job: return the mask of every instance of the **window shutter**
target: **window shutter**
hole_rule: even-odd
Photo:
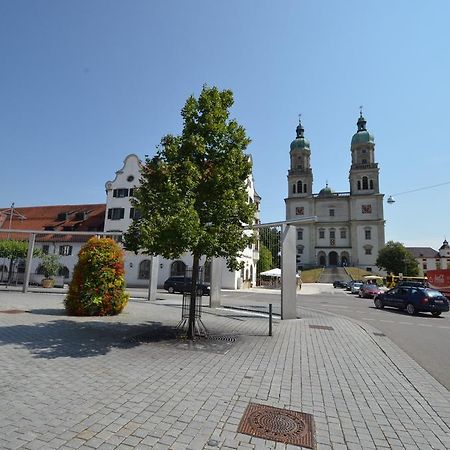
[[[120,219],[123,219],[124,217],[124,213],[125,209],[124,208],[120,208]]]
[[[112,208],[108,209],[108,219],[111,219],[112,217],[112,209],[110,209]]]

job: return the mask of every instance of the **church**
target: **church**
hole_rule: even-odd
[[[366,128],[366,121],[361,112],[357,124],[357,130],[350,141],[351,163],[349,174],[349,192],[335,192],[327,185],[317,193],[313,193],[313,171],[311,165],[311,149],[309,140],[304,135],[304,129],[300,120],[296,130],[296,137],[290,145],[290,168],[288,172],[288,195],[285,200],[287,221],[314,216],[318,219],[310,223],[306,222],[297,227],[297,270],[320,266],[356,266],[368,271],[379,270],[375,264],[379,249],[385,245],[385,223],[383,213],[383,200],[384,194],[380,193],[378,164],[375,159],[375,137]]]

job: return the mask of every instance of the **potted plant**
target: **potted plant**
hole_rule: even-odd
[[[53,254],[44,254],[41,259],[41,269],[44,276],[42,283],[43,288],[50,288],[54,286],[54,281],[53,277],[56,276],[61,266],[59,262],[59,255]]]

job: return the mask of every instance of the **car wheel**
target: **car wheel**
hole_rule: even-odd
[[[408,303],[406,307],[406,310],[409,315],[414,315],[416,314],[416,310],[415,306],[412,303]]]
[[[168,292],[171,294],[175,292],[173,287],[171,285],[168,289]]]
[[[374,301],[375,307],[378,309],[382,309],[384,308],[384,304],[382,300],[377,298]]]
[[[435,317],[437,317],[441,315],[441,311],[434,311],[436,312],[432,312],[432,315]]]

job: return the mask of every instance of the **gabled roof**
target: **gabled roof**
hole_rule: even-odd
[[[16,230],[31,230],[38,231],[47,229],[50,233],[46,235],[39,235],[35,238],[40,241],[85,241],[90,237],[86,236],[60,235],[51,234],[52,230],[57,231],[103,231],[106,207],[106,204],[84,204],[82,205],[59,205],[27,207],[20,207],[14,208],[10,228],[10,222],[11,208],[0,208],[0,231],[7,231],[5,232],[0,232],[0,239],[6,239],[8,236],[7,230],[11,229]],[[17,233],[9,237],[22,240],[27,239],[27,234]]]
[[[427,247],[406,247],[406,251],[407,250],[416,258],[439,258],[439,253],[435,250],[433,248]]]

